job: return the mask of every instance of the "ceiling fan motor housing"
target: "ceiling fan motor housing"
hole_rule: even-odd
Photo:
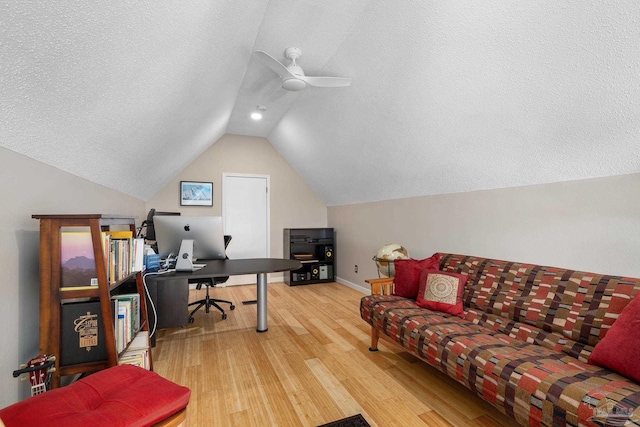
[[[299,79],[295,78],[289,78],[284,80],[282,84],[282,88],[283,88],[290,91],[298,91],[302,90],[306,87],[306,83],[303,81]]]
[[[292,61],[287,67],[286,67],[290,73],[298,77],[303,77],[305,74],[301,67],[296,64],[296,59],[300,58],[302,54],[301,49],[294,47],[290,47],[285,50],[285,57]],[[294,78],[290,78],[288,79],[284,79],[283,82],[282,87],[287,90],[292,91],[298,91],[302,90],[306,87],[306,83],[304,81]]]

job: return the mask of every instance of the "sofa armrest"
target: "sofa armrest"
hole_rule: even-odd
[[[365,282],[369,283],[371,287],[371,295],[389,295],[393,294],[394,288],[394,284],[392,276],[391,278],[387,278],[371,279],[365,280]]]

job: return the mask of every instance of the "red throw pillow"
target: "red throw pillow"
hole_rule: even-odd
[[[468,276],[461,274],[452,273],[435,270],[423,270],[420,276],[420,284],[417,299],[417,304],[421,307],[454,315],[464,317],[463,303],[462,300],[464,289]]]
[[[635,381],[640,383],[640,365],[637,360],[640,360],[640,291],[634,298],[623,310],[611,327],[603,339],[597,343],[589,359],[589,363],[601,366],[607,368]]]
[[[395,286],[394,295],[412,299],[416,299],[419,287],[420,272],[424,269],[438,269],[439,266],[440,254],[437,253],[428,258],[420,260],[410,259],[398,259],[394,261],[395,273],[394,280]]]

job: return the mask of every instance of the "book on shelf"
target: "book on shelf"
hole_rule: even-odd
[[[140,328],[140,295],[136,293],[128,294],[112,295],[112,303],[114,307],[114,315],[117,315],[114,328],[116,341],[116,349],[118,353],[122,352],[133,339]]]
[[[98,285],[96,269],[96,264],[91,236],[91,232],[87,228],[87,231],[60,231],[60,258],[61,262],[60,275],[60,287],[69,288],[75,287],[94,286]]]
[[[103,360],[107,358],[101,310],[99,301],[89,301],[85,302],[67,303],[61,305],[61,344],[60,365],[66,365]]]
[[[126,307],[118,301],[117,321],[117,326],[115,330],[116,345],[116,349],[118,353],[122,352],[126,346],[125,339],[126,310]]]
[[[134,272],[144,270],[144,239],[140,238],[134,238],[132,231],[107,231],[102,232],[103,246],[105,249],[105,261],[107,268],[108,283],[112,284],[122,280]]]
[[[136,332],[140,329],[140,295],[136,293],[129,294],[114,295],[119,301],[124,301],[129,313],[127,327],[128,329],[127,335],[128,340],[126,341],[131,341]]]
[[[132,267],[133,271],[142,271],[145,269],[144,258],[144,238],[133,238],[133,252],[134,254],[132,259],[133,261],[133,265]]]
[[[124,230],[126,231],[107,231],[103,232],[109,235],[110,235],[112,239],[129,239],[133,238],[133,232],[129,230]]]
[[[149,348],[149,331],[140,331],[136,336],[132,342],[127,352],[132,351]]]
[[[129,364],[143,368],[149,370],[148,361],[148,350],[139,350],[130,352],[128,351],[119,359],[118,364]]]
[[[101,232],[101,236],[102,250],[105,264],[105,268],[107,283],[111,283],[111,274],[110,270],[111,260],[111,236],[105,232]]]
[[[119,364],[132,364],[146,369],[150,369],[150,359],[149,354],[150,350],[149,345],[149,335],[148,331],[140,331],[136,337],[133,340],[128,348],[119,359]]]

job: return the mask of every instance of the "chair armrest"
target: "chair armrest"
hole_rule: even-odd
[[[371,287],[371,294],[376,295],[389,295],[393,294],[394,288],[394,284],[392,276],[391,278],[387,278],[371,279],[365,280],[365,282],[369,283]]]

